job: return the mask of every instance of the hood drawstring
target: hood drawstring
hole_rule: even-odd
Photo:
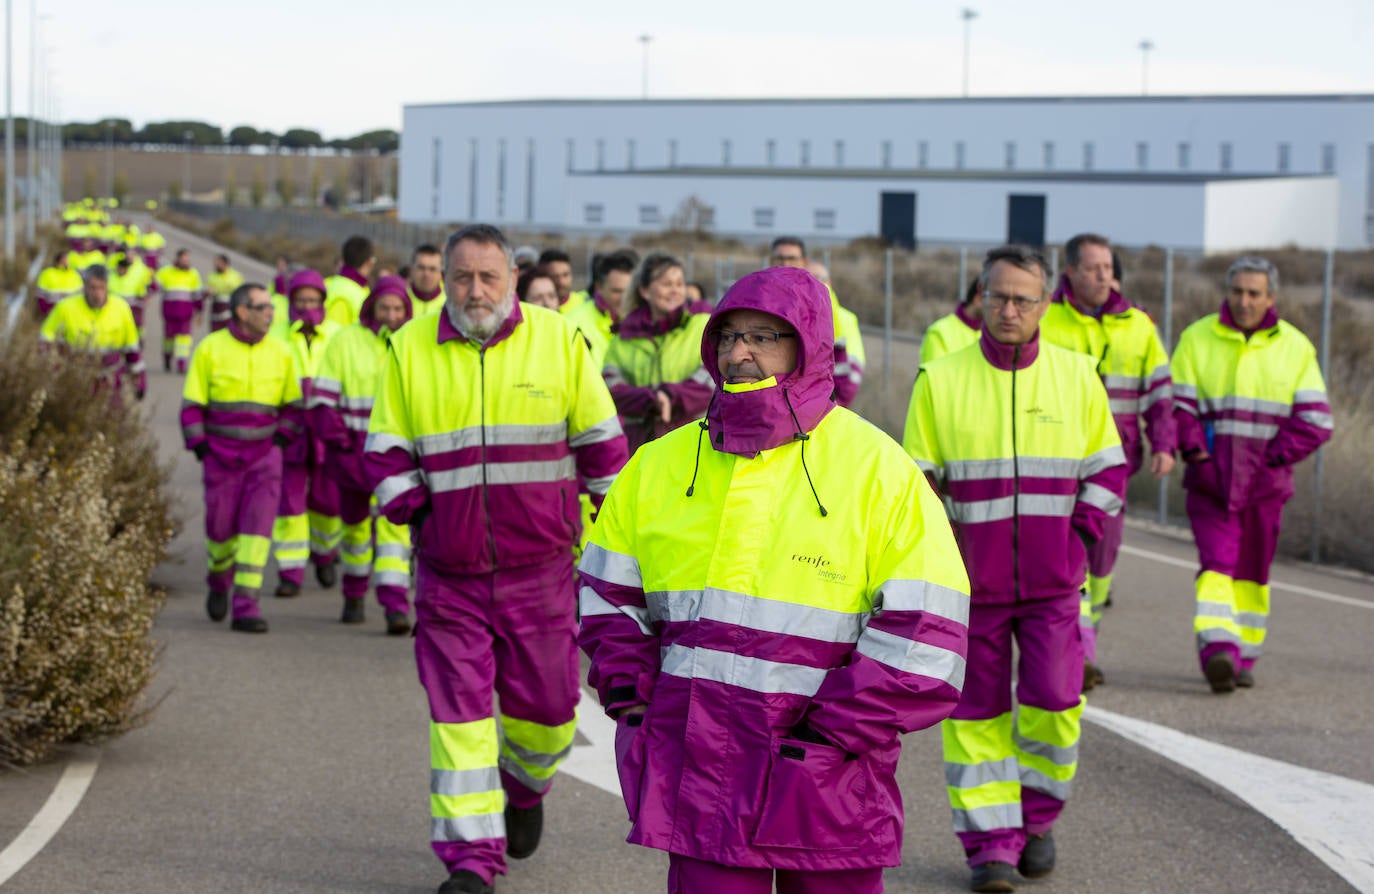
[[[782,392],[784,401],[791,415],[797,430],[793,436],[793,439],[801,442],[800,454],[802,467],[807,481],[818,507],[821,517],[825,517],[829,514],[820,500],[811,478],[805,459],[805,443],[810,440],[810,435],[802,431],[798,418],[790,402],[787,389],[783,387]]]
[[[702,441],[703,436],[707,429],[707,424],[705,420],[698,420],[699,431],[694,462],[694,468],[691,482],[684,495],[689,498],[694,495],[695,482],[698,475]]]

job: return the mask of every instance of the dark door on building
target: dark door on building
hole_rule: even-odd
[[[1008,242],[1040,247],[1044,246],[1046,203],[1045,195],[1010,194],[1008,201]]]
[[[881,192],[880,232],[883,239],[894,246],[910,249],[914,249],[916,245],[916,192],[911,192]]]

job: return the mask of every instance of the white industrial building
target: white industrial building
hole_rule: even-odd
[[[1124,245],[1152,244],[1210,251],[1295,244],[1302,247],[1356,249],[1374,247],[1374,95],[1294,95],[925,99],[703,100],[560,100],[406,105],[401,142],[399,213],[405,222],[430,223],[480,220],[523,229],[625,233],[666,229],[693,198],[715,232],[761,242],[785,232],[825,242],[879,234],[899,244],[988,243],[1009,240],[1054,244],[1086,229],[1102,231]]]

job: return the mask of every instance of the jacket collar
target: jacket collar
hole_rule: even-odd
[[[338,275],[348,279],[361,286],[367,288],[369,284],[368,279],[356,269],[347,265],[340,265]]]
[[[1001,343],[992,337],[989,330],[983,329],[979,342],[983,355],[993,367],[1001,370],[1024,369],[1030,366],[1038,356],[1040,334],[1038,329],[1030,341],[1022,345],[1010,345]]]
[[[1271,306],[1258,326],[1252,330],[1244,330],[1239,327],[1231,313],[1228,302],[1223,300],[1219,313],[1218,322],[1224,327],[1244,335],[1247,339],[1255,333],[1276,327],[1279,321],[1277,306]]]
[[[647,304],[641,304],[629,313],[619,324],[618,334],[623,338],[650,338],[664,335],[680,326],[688,309],[686,303],[665,317],[656,321],[652,317],[652,312]]]
[[[1110,291],[1108,299],[1096,314],[1079,304],[1073,294],[1071,283],[1066,274],[1061,274],[1058,288],[1054,294],[1053,300],[1057,302],[1066,303],[1081,315],[1094,318],[1109,315],[1118,315],[1128,311],[1133,307],[1119,292],[1114,289]]]
[[[244,344],[252,346],[258,344],[263,340],[264,336],[260,336],[256,338],[250,337],[238,324],[236,320],[231,320],[227,327],[232,337]]]
[[[960,304],[956,306],[955,315],[960,321],[970,329],[976,332],[982,330],[982,320],[973,318],[968,314],[964,305]]]
[[[614,324],[619,320],[615,312],[598,291],[593,293],[593,301],[597,310],[601,312],[604,316],[608,316]]]
[[[442,284],[439,287],[429,292],[423,292],[417,289],[412,285],[408,286],[409,292],[414,299],[427,302],[437,298],[444,292]]]
[[[483,343],[470,339],[458,330],[451,320],[447,307],[439,312],[437,343],[442,345],[451,340],[457,339],[470,342],[480,348],[489,348],[509,337],[522,321],[521,302],[514,300],[510,313],[490,339]]]

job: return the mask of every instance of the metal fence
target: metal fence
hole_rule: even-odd
[[[899,438],[923,332],[930,323],[949,312],[979,271],[988,243],[903,251],[862,242],[818,249],[811,254],[826,264],[840,302],[860,317],[869,347],[869,374],[856,409]],[[1374,423],[1374,337],[1374,253],[1309,252],[1287,249],[1264,254],[1278,265],[1281,277],[1280,312],[1312,338],[1332,393],[1338,427]],[[1204,255],[1197,251],[1147,248],[1123,250],[1123,293],[1150,313],[1170,351],[1187,325],[1220,307],[1225,272],[1235,255]],[[263,209],[175,202],[172,210],[210,222],[228,218],[239,231],[262,236],[279,232],[296,239],[341,241],[355,233],[371,238],[380,253],[404,260],[418,243],[442,244],[452,229],[307,210]],[[768,264],[768,248],[681,233],[632,239],[636,249],[663,248],[681,257],[688,282],[699,283],[708,299],[716,299],[739,278]],[[1307,521],[1302,550],[1289,533],[1286,552],[1352,562],[1350,546],[1333,547],[1330,538],[1333,524],[1350,524],[1350,511],[1334,513],[1323,485],[1329,465],[1323,452],[1300,468],[1299,523]],[[1182,522],[1181,470],[1155,485],[1136,479],[1130,501],[1137,510],[1149,507],[1159,522]],[[511,232],[514,242],[565,249],[573,260],[578,283],[587,281],[594,254],[624,244],[613,240]],[[1374,507],[1374,480],[1365,471],[1354,498],[1343,490],[1342,499]],[[1365,531],[1374,526],[1374,509],[1353,510]],[[1331,382],[1333,334],[1340,343],[1342,362]],[[1374,546],[1352,561],[1374,571]],[[1049,248],[1046,256],[1057,275],[1060,252]],[[1333,333],[1333,309],[1340,307],[1342,330]]]

